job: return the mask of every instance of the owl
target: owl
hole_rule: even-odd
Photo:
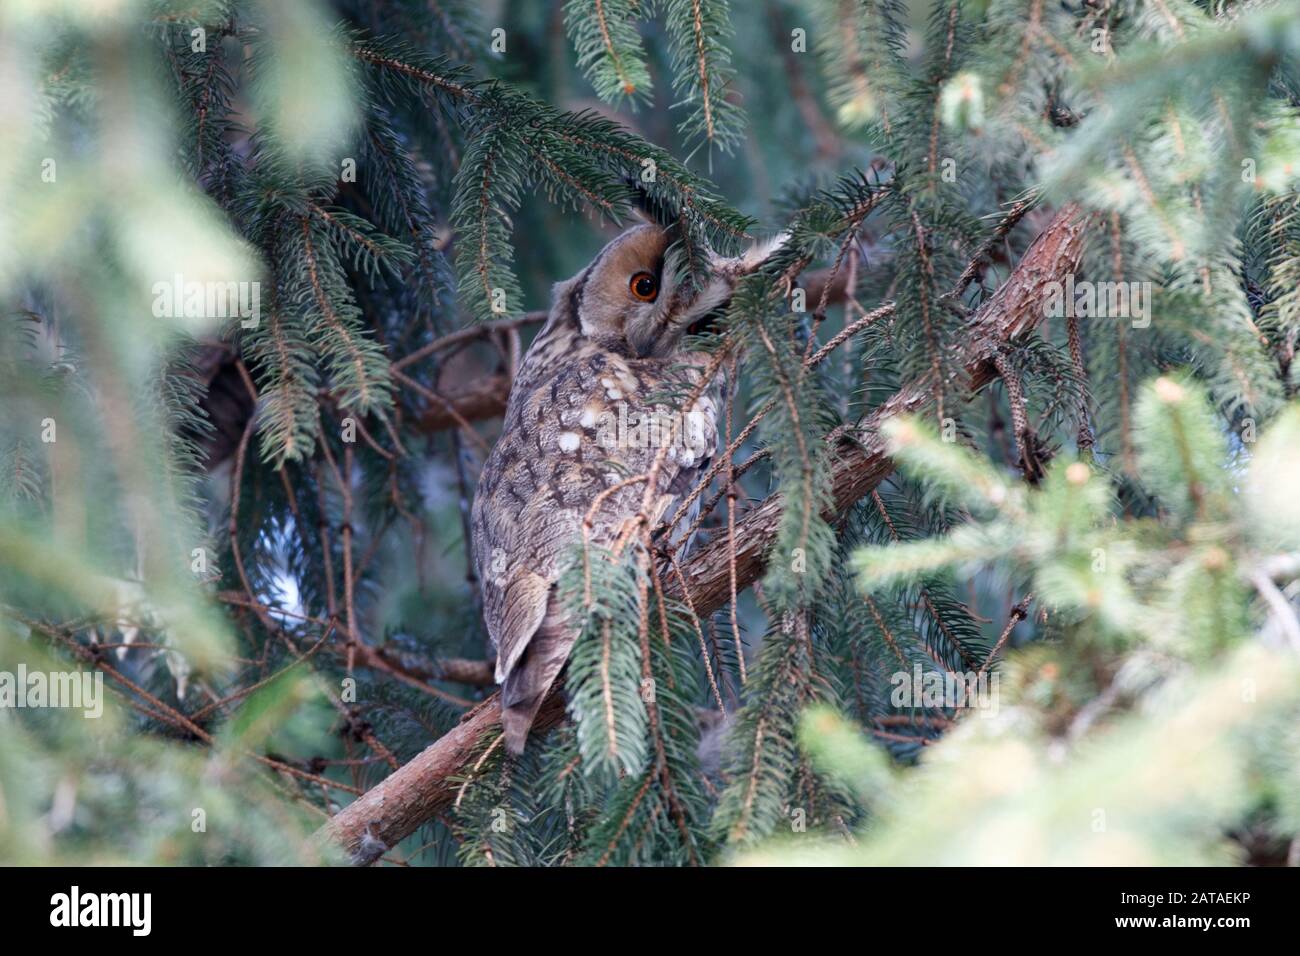
[[[737,280],[760,265],[768,246],[734,259],[714,257],[709,280],[698,284],[683,280],[669,251],[672,232],[647,223],[630,228],[611,241],[583,271],[554,287],[549,316],[521,363],[508,401],[501,435],[481,471],[472,511],[473,558],[482,587],[485,622],[496,653],[505,743],[513,754],[521,753],[537,711],[562,670],[578,634],[555,587],[582,534],[583,521],[600,494],[628,478],[647,473],[666,444],[649,516],[654,527],[670,517],[716,454],[725,375],[716,372],[690,408],[671,408],[666,393],[686,397],[698,388],[712,356],[686,348],[684,339],[729,300]],[[643,507],[645,483],[631,483],[607,495],[592,516],[591,545],[608,548]],[[689,528],[693,513],[680,519]]]

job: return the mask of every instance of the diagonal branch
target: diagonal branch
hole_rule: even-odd
[[[318,839],[343,846],[355,864],[368,864],[447,806],[454,797],[454,778],[464,769],[484,734],[498,732],[501,711],[495,693],[471,710],[454,729],[336,815],[318,832]],[[1010,341],[1032,330],[1043,316],[1046,285],[1077,269],[1090,217],[1075,203],[1065,205],[1029,248],[1008,279],[976,312],[958,354],[971,391],[977,391],[997,376],[993,359]],[[735,555],[736,587],[747,588],[764,572],[768,551],[778,532],[783,500],[775,494],[747,514],[737,527],[734,549],[728,550],[728,536],[721,536],[695,554],[677,579],[665,583],[666,596],[680,601],[689,596],[696,613],[703,616],[722,606],[731,597],[731,552]],[[894,469],[879,434],[882,423],[895,415],[920,411],[932,404],[935,388],[928,375],[910,383],[847,432],[841,432],[832,470],[834,508],[825,515],[831,520],[874,489]],[[565,711],[562,691],[555,691],[539,713],[533,727],[543,731],[562,721]]]

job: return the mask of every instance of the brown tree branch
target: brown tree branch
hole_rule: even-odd
[[[1073,203],[1062,210],[1027,251],[1006,283],[982,306],[973,319],[971,334],[964,344],[963,364],[969,377],[968,388],[973,394],[997,377],[992,357],[1009,341],[1030,330],[1044,315],[1045,285],[1076,269],[1082,250],[1087,219]],[[905,386],[855,427],[851,439],[842,442],[832,467],[833,508],[822,515],[831,521],[876,487],[894,469],[879,436],[881,423],[897,415],[927,409],[935,393],[928,375]],[[737,530],[735,550],[738,582],[743,588],[758,578],[765,569],[768,549],[778,530],[783,501],[775,494],[747,513]],[[684,568],[684,576],[697,612],[702,615],[717,609],[730,597],[730,569],[725,537],[698,550]],[[682,600],[681,586],[673,581],[666,590],[669,597]]]
[[[465,423],[496,417],[504,413],[511,385],[509,377],[504,374],[493,374],[475,380],[456,392],[441,395],[444,404],[431,403],[421,414],[418,420],[418,427],[425,432],[439,431],[459,426]]]
[[[410,677],[425,681],[447,681],[477,686],[491,686],[495,684],[493,661],[461,658],[443,658],[429,659],[394,651],[390,646],[382,645],[371,649],[366,659],[382,661],[387,668],[398,670]]]
[[[455,788],[453,778],[462,772],[484,734],[497,732],[501,717],[495,693],[466,714],[459,725],[335,816],[318,832],[318,839],[342,846],[357,865],[374,862],[379,856],[452,802]],[[1064,206],[1026,252],[1007,281],[972,317],[970,333],[961,344],[960,365],[966,369],[969,390],[977,391],[997,376],[992,359],[1009,341],[1033,329],[1044,314],[1045,286],[1077,268],[1090,218],[1075,203]],[[832,471],[834,506],[823,515],[831,520],[876,487],[894,469],[879,434],[881,423],[893,416],[925,410],[934,399],[934,383],[925,377],[909,384],[849,431],[841,434]],[[668,596],[681,600],[688,594],[697,614],[708,614],[728,601],[732,582],[727,537],[722,536],[696,553],[683,569],[682,584],[672,580],[664,587]],[[747,514],[737,527],[735,550],[737,587],[749,587],[765,569],[770,546],[777,533],[783,501],[775,494]],[[564,718],[563,692],[555,691],[543,706],[534,726],[542,732]]]

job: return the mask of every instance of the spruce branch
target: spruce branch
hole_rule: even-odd
[[[651,79],[637,25],[638,14],[645,14],[634,0],[569,0],[565,7],[565,27],[578,55],[577,64],[589,79],[597,95],[604,101],[616,104],[625,99],[648,100],[651,87]]]
[[[501,711],[496,693],[472,709],[456,727],[335,816],[317,833],[317,840],[342,846],[355,864],[367,865],[452,803],[456,779],[478,755],[483,736],[499,733]],[[977,311],[958,357],[974,392],[997,377],[993,359],[1006,342],[1030,332],[1044,316],[1045,287],[1077,268],[1090,218],[1076,203],[1063,207],[1023,256],[1007,280]],[[775,494],[747,514],[738,524],[734,548],[729,548],[728,536],[721,536],[691,557],[678,581],[666,581],[665,590],[668,600],[689,600],[698,615],[704,616],[719,608],[730,598],[733,563],[738,588],[749,588],[765,570],[770,546],[777,536],[785,503]],[[894,470],[880,428],[890,418],[924,409],[933,398],[933,387],[924,376],[911,382],[847,432],[840,432],[831,474],[832,505],[823,517],[833,520],[870,492]],[[565,715],[564,694],[559,688],[549,695],[533,726],[541,732],[558,724]]]

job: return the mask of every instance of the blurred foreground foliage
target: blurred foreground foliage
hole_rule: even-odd
[[[0,707],[0,862],[258,864],[320,861],[312,831],[443,733],[490,690],[490,662],[465,541],[468,503],[513,371],[554,282],[577,271],[641,207],[678,224],[687,268],[706,270],[705,246],[735,252],[767,226],[788,231],[770,266],[742,285],[709,348],[744,347],[731,423],[735,464],[708,489],[701,539],[719,540],[754,501],[779,492],[787,506],[763,582],[703,621],[687,606],[650,607],[644,562],[598,562],[592,581],[562,581],[587,618],[569,673],[570,718],[512,764],[485,748],[449,808],[385,855],[388,862],[431,864],[972,863],[1300,863],[1300,530],[1296,345],[1300,335],[1300,17],[1294,4],[1179,0],[1044,4],[999,0],[418,2],[414,0],[8,0],[0,14],[0,673],[101,673],[105,710]],[[1049,315],[998,353],[996,381],[970,396],[961,361],[971,315],[995,294],[1046,221],[1068,201],[1091,216],[1079,282],[1124,284],[1129,315]],[[836,443],[908,382],[932,386],[929,411],[885,428],[897,472],[829,520]],[[984,679],[978,704],[896,700],[897,677]],[[841,277],[846,301],[794,303],[804,269]],[[233,316],[187,300],[186,284],[258,295]]]

